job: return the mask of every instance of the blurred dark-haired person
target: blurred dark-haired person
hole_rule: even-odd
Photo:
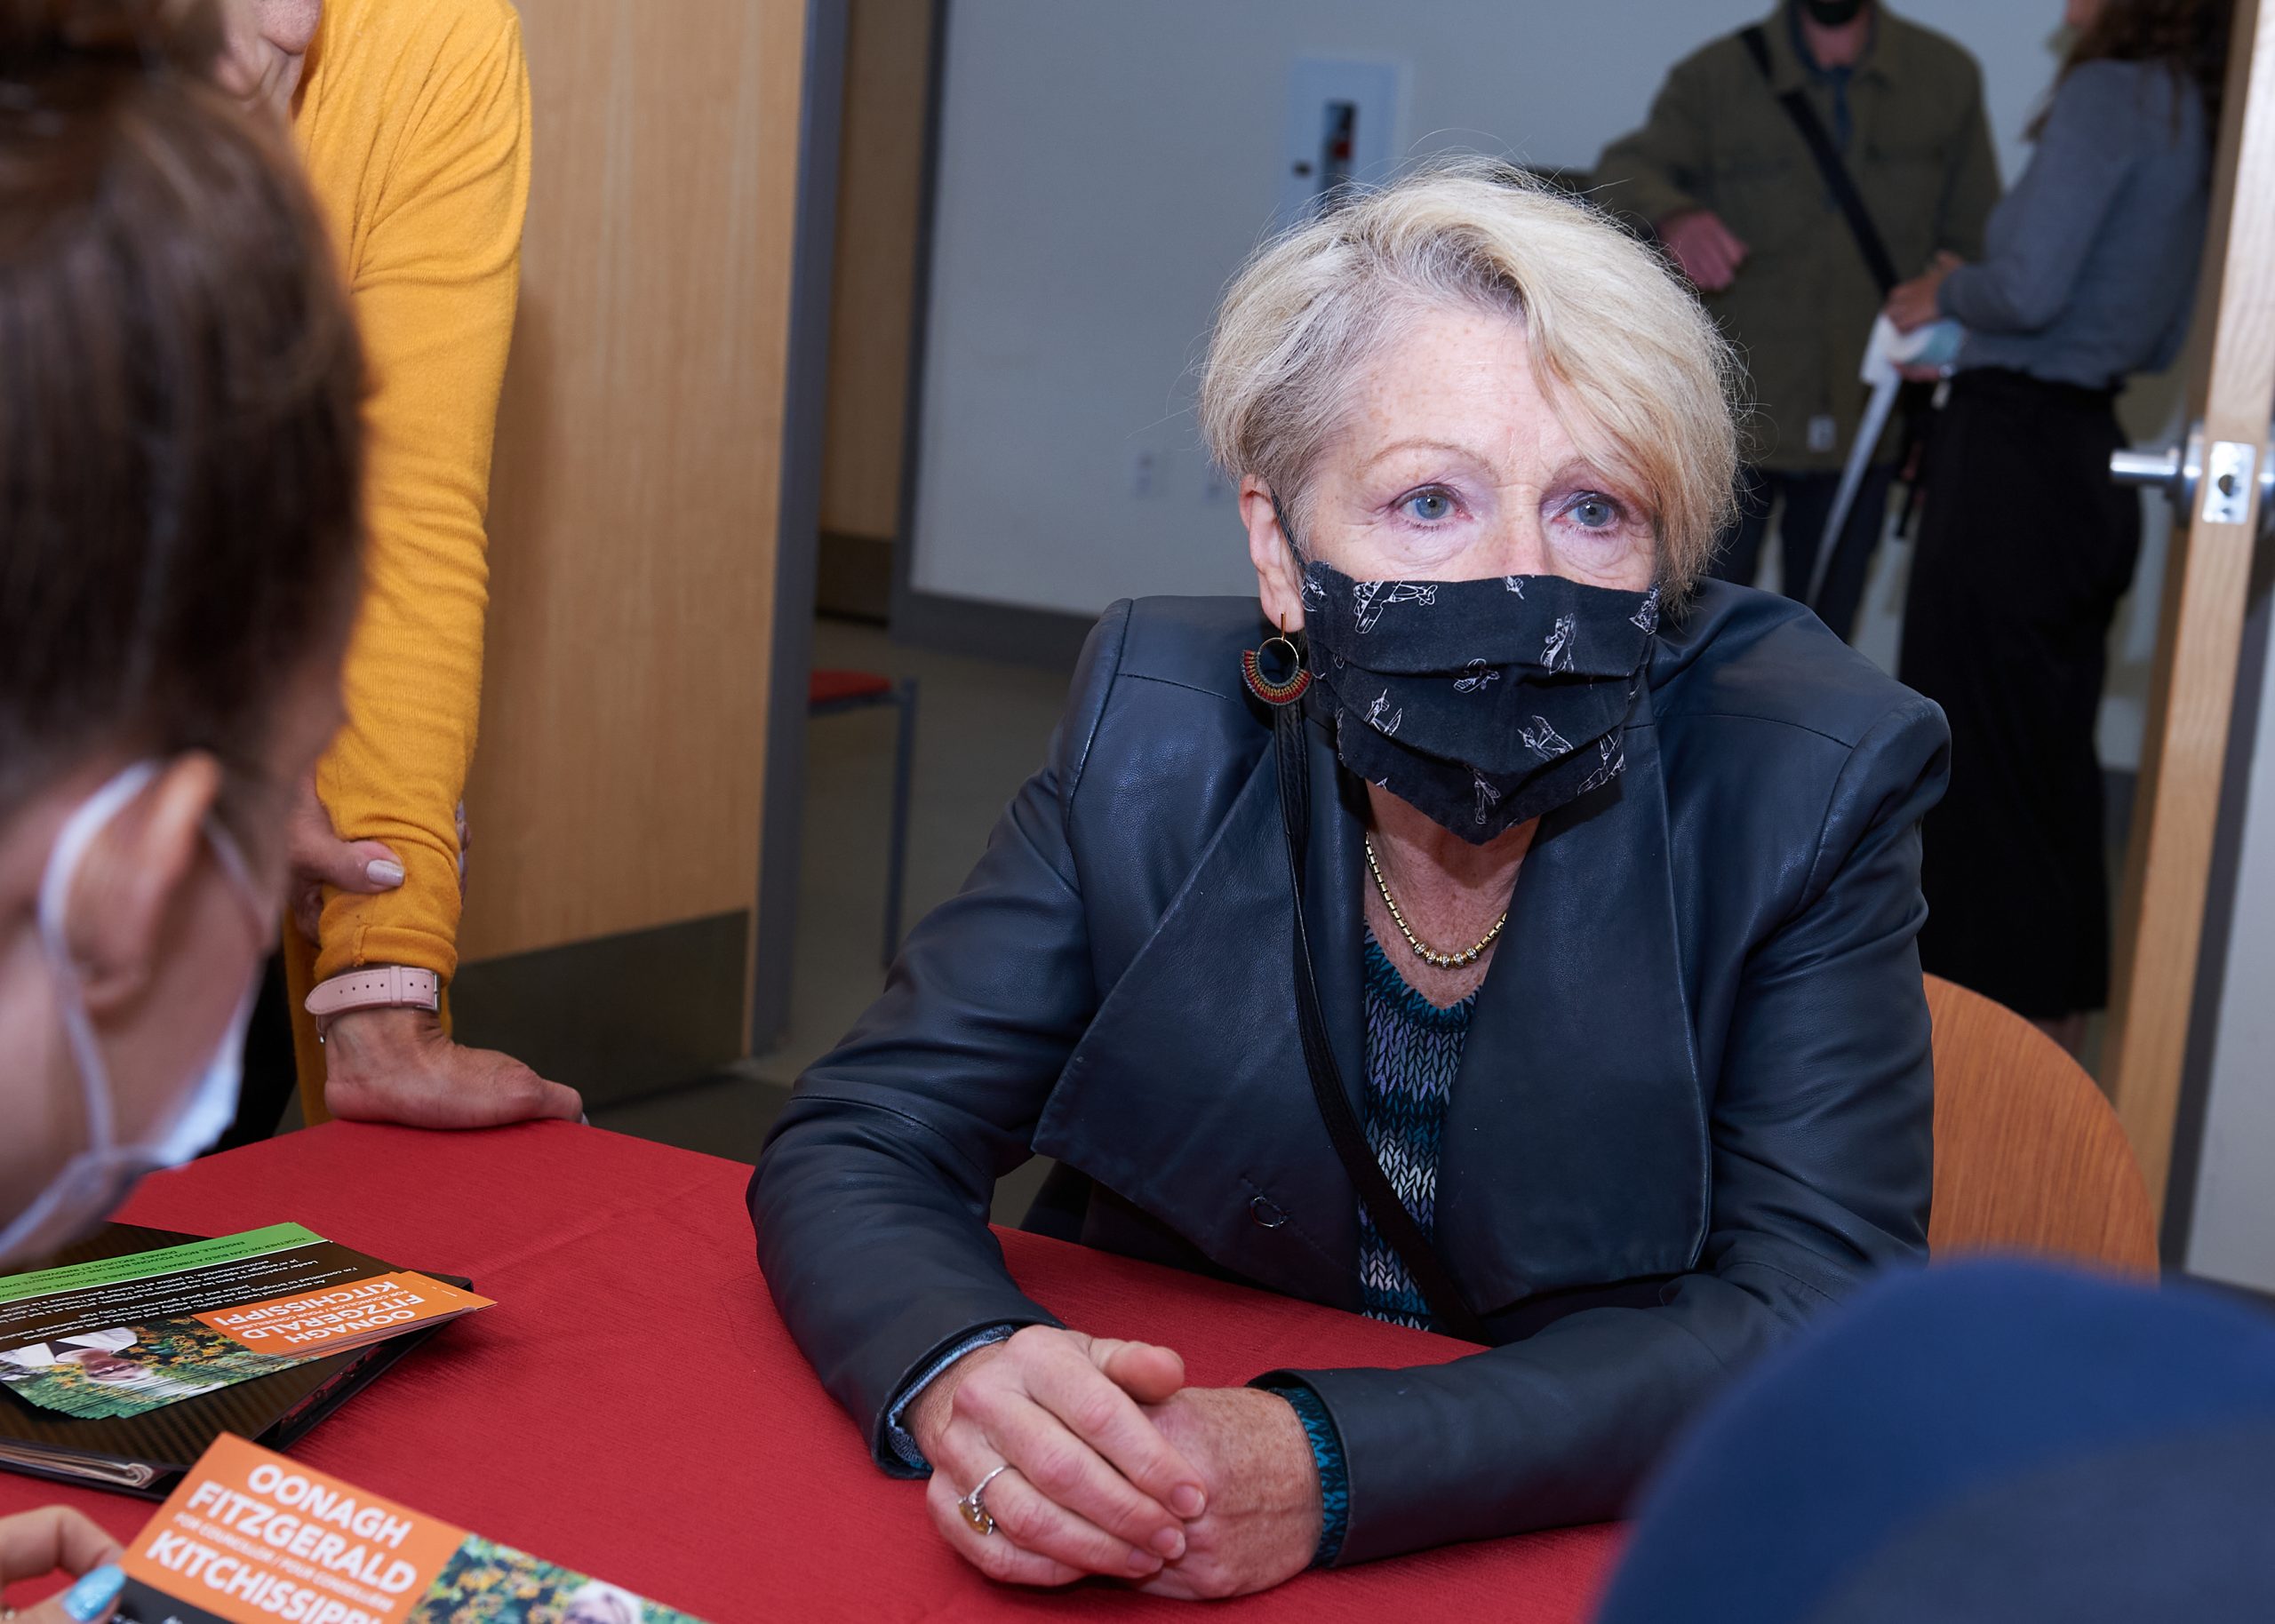
[[[2275,1617],[2275,1572],[2264,1543],[2275,1496],[2275,1322],[2258,1303],[2191,1283],[2145,1286],[2040,1262],[1988,1259],[1890,1275],[1739,1381],[1688,1433],[1631,1512],[1631,1535],[1595,1624],[2261,1624]]]
[[[2125,443],[2113,405],[2129,374],[2161,370],[2179,354],[2192,306],[2207,223],[2212,134],[2217,123],[2231,7],[2227,0],[2068,0],[2064,18],[2076,37],[2034,131],[2037,150],[2013,193],[1995,210],[1979,263],[1946,262],[1896,291],[1888,311],[1900,329],[1953,317],[1968,330],[1930,453],[1934,473],[1912,571],[1901,657],[1902,680],[1944,705],[1955,736],[1952,793],[1927,823],[1924,884],[1932,911],[1920,943],[1926,968],[2008,1004],[2075,1052],[2088,1014],[2107,1003],[2110,951],[2103,782],[2095,741],[2110,625],[2135,571],[2142,521],[2139,495],[2110,483],[2108,454]]]
[[[1780,507],[1783,591],[1805,597],[1844,465],[1860,428],[1867,392],[1857,373],[1874,318],[1894,281],[1928,267],[1938,252],[1977,253],[1986,215],[2000,189],[1976,61],[1961,46],[1871,0],[1785,0],[1763,21],[1711,42],[1672,69],[1643,128],[1607,147],[1593,178],[1602,203],[1651,227],[1742,352],[1753,407],[1737,522],[1725,533],[1714,575],[1747,585],[1754,579],[1773,509]],[[1885,518],[1901,437],[1891,428],[1868,471],[1811,607],[1839,636],[1850,635]],[[1877,252],[1860,237],[1792,112],[1804,107],[1868,218]]]
[[[247,1012],[284,907],[292,794],[339,723],[339,669],[358,591],[361,369],[353,324],[319,218],[281,131],[248,115],[211,81],[220,25],[203,0],[0,0],[0,1273],[32,1262],[99,1223],[144,1173],[195,1156],[230,1122]],[[62,1568],[84,1577],[71,1595],[17,1615],[28,1622],[100,1618],[116,1597],[115,1544],[79,1514],[52,1509],[0,1520],[0,1585]]]
[[[235,1143],[272,1132],[298,1075],[305,1113],[456,1128],[580,1113],[579,1096],[507,1055],[459,1046],[444,1029],[442,998],[456,970],[464,837],[460,807],[476,737],[487,603],[486,512],[495,421],[517,299],[519,249],[529,182],[529,95],[517,16],[508,0],[220,0],[228,41],[217,71],[230,93],[291,125],[348,287],[369,365],[366,595],[346,662],[346,725],[297,794],[285,972],[263,1001]]]

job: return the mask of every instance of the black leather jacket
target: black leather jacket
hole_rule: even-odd
[[[1442,1140],[1434,1238],[1499,1345],[1437,1368],[1302,1372],[1340,1429],[1351,1480],[1345,1563],[1448,1541],[1614,1517],[1663,1444],[1717,1383],[1878,1266],[1924,1257],[1932,1159],[1929,1027],[1918,962],[1920,821],[1944,789],[1948,735],[1937,707],[1893,682],[1785,600],[1712,582],[1660,633],[1617,781],[1543,821],[1473,1014]],[[1292,1009],[1289,895],[1266,716],[1241,688],[1238,655],[1265,635],[1253,599],[1148,599],[1112,608],[1090,636],[1047,763],[1014,799],[965,888],[914,930],[882,996],[843,1044],[805,1073],[763,1153],[749,1194],[764,1276],[794,1338],[878,1449],[887,1406],[932,1357],[983,1325],[1055,1321],[1010,1281],[985,1221],[994,1181],[1037,1151],[1060,1159],[1027,1227],[1357,1310],[1357,1201],[1312,1099]],[[1307,922],[1346,1086],[1363,1078],[1361,798],[1315,718]]]

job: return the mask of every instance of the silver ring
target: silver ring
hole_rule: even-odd
[[[1010,1469],[1007,1461],[988,1471],[978,1484],[957,1501],[958,1509],[975,1532],[984,1537],[993,1533],[996,1527],[995,1520],[986,1509],[983,1500],[984,1493],[998,1476]]]

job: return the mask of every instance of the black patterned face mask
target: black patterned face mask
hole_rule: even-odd
[[[1356,581],[1320,561],[1305,567],[1302,590],[1311,670],[1336,706],[1337,752],[1345,767],[1412,804],[1439,824],[1478,845],[1608,784],[1625,768],[1622,739],[1658,624],[1659,593],[1600,589],[1554,576],[1517,576],[1465,581]]]

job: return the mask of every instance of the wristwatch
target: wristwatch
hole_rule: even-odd
[[[441,985],[438,976],[431,971],[399,966],[379,966],[363,968],[335,976],[317,984],[305,1001],[305,1009],[315,1017],[320,1042],[323,1039],[330,1021],[343,1014],[368,1008],[408,1007],[434,1011],[439,1010]]]

